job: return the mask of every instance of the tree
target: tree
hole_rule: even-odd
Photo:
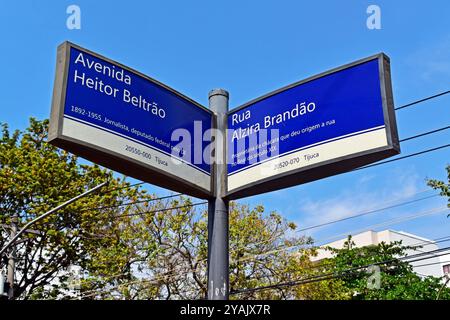
[[[66,271],[70,265],[81,266],[80,299],[201,299],[206,296],[207,266],[207,211],[204,205],[184,196],[161,199],[125,182],[125,177],[116,178],[112,171],[81,161],[75,156],[46,143],[48,122],[31,119],[29,128],[11,133],[7,125],[3,123],[0,150],[0,246],[9,240],[10,227],[16,214],[19,228],[40,214],[106,180],[110,183],[105,190],[80,200],[37,224],[22,237],[17,245],[17,270],[16,297],[24,299],[47,298],[70,298],[68,288],[70,284]],[[352,249],[348,247],[335,252],[337,257],[316,263],[311,262],[310,256],[315,253],[311,246],[312,238],[298,236],[294,231],[296,226],[275,212],[266,213],[263,206],[251,207],[234,202],[230,204],[230,290],[248,289],[314,277],[332,272],[339,274],[348,268],[393,259],[404,254],[405,247],[395,244]],[[410,266],[398,259],[381,267],[382,283],[381,290],[368,290],[366,286],[368,274],[361,272],[345,273],[335,279],[235,294],[234,299],[416,299],[434,298],[440,284],[439,279],[429,277],[422,279],[413,273]],[[448,289],[441,291],[441,298],[449,298]]]
[[[3,123],[0,150],[0,245],[4,245],[9,238],[9,228],[16,213],[19,217],[17,222],[20,227],[40,214],[106,180],[110,181],[108,189],[78,201],[35,225],[32,232],[25,233],[17,247],[17,272],[16,297],[25,299],[42,298],[66,298],[69,281],[66,269],[72,265],[80,266],[83,271],[80,284],[81,296],[86,299],[159,299],[204,298],[206,294],[207,222],[206,208],[195,205],[192,199],[185,197],[160,200],[140,189],[131,187],[123,178],[114,178],[113,173],[94,164],[81,163],[77,157],[46,143],[48,122],[31,119],[29,129],[10,133],[7,125]],[[310,243],[312,239],[294,236],[291,231],[296,227],[274,212],[266,214],[262,206],[251,208],[233,202],[230,206],[230,242],[231,256],[230,271],[231,289],[249,288],[289,280],[302,274],[302,269],[310,265],[308,257],[309,249],[300,249]],[[238,298],[292,298],[307,294],[292,288],[237,295]]]
[[[83,269],[96,270],[100,268],[99,262],[94,259],[99,250],[105,247],[120,251],[122,242],[121,225],[110,218],[122,211],[117,205],[146,196],[144,192],[134,188],[126,188],[130,185],[121,178],[113,178],[112,172],[101,168],[97,165],[79,164],[77,157],[54,147],[45,142],[47,136],[48,122],[30,119],[30,126],[26,130],[10,132],[6,124],[2,124],[2,135],[0,139],[0,244],[2,248],[9,239],[11,224],[17,214],[17,223],[19,228],[42,213],[106,180],[110,181],[108,188],[112,192],[101,192],[82,199],[34,225],[32,230],[24,234],[17,245],[16,258],[17,282],[15,286],[15,296],[22,298],[57,296],[61,294],[63,287],[50,286],[61,275],[63,281],[65,276],[63,271],[73,264],[80,265]],[[126,262],[118,260],[126,255],[118,255],[110,262],[109,271],[123,268]],[[95,209],[100,203],[105,209]],[[130,209],[125,206],[124,213]]]
[[[145,238],[139,239],[135,238],[135,245],[139,247],[150,239],[156,239],[156,249],[150,253],[146,250],[139,251],[141,255],[134,260],[132,268],[135,272],[135,279],[116,285],[105,283],[100,277],[89,284],[97,289],[85,291],[84,296],[91,295],[97,298],[164,299],[201,299],[206,297],[207,289],[207,210],[194,207],[190,198],[183,198],[159,203],[159,211],[149,211],[143,206],[135,209],[136,217],[135,224],[143,225],[146,232],[139,234]],[[305,266],[310,264],[307,254],[310,250],[296,249],[297,253],[304,252],[305,254],[293,254],[292,250],[278,250],[284,248],[303,246],[312,243],[310,238],[289,236],[289,232],[295,228],[294,224],[288,222],[275,212],[265,215],[263,206],[257,206],[252,209],[248,206],[232,202],[230,206],[230,290],[255,287],[289,280],[298,275]],[[251,299],[278,299],[295,297],[296,292],[294,288],[284,288],[279,290],[236,295],[232,298]],[[177,208],[172,210],[161,211],[167,208]]]
[[[441,195],[448,198],[448,206],[450,209],[450,166],[449,164],[446,168],[447,172],[447,183],[434,179],[429,179],[427,183],[431,187],[436,190],[440,190],[440,195]]]
[[[404,260],[400,260],[399,257],[403,257],[408,249],[415,249],[412,247],[404,246],[399,242],[385,243],[357,248],[353,248],[351,236],[345,244],[343,249],[328,248],[335,254],[335,257],[328,260],[329,267],[329,272],[332,272],[342,280],[346,289],[351,294],[353,299],[364,300],[421,300],[436,299],[438,293],[442,286],[442,279],[430,276],[422,278],[413,272],[412,266]],[[450,299],[450,289],[446,288],[441,291],[440,299]],[[379,287],[368,285],[373,277],[379,277],[380,282]],[[375,265],[380,269],[372,269],[369,273],[366,267],[370,265]]]

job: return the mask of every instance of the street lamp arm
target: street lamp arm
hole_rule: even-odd
[[[47,212],[32,220],[27,223],[0,251],[0,256],[30,227],[30,226],[50,215],[59,210],[76,201],[81,198],[86,196],[94,192],[108,184],[108,182],[106,181],[87,191],[61,204]]]

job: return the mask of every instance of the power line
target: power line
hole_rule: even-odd
[[[135,183],[127,186],[119,187],[108,190],[106,190],[100,194],[107,194],[116,191],[126,189],[128,189],[145,184],[147,182],[138,182],[140,183]]]
[[[426,150],[405,156],[391,160],[364,167],[358,169],[361,169],[373,166],[407,158],[434,151],[450,146],[450,145],[446,145],[439,147],[435,148]],[[187,207],[198,205],[206,204],[208,202],[202,202],[194,204],[176,207],[163,209],[131,214],[123,215],[116,217],[133,216],[158,212],[172,210]],[[450,128],[450,126],[440,128],[400,140],[402,142],[415,139],[424,136],[438,132],[446,130]],[[337,222],[357,217],[363,215],[383,210],[379,209],[367,213],[363,213],[356,216],[350,217],[345,218],[335,222]],[[426,197],[406,202],[405,204],[411,203],[427,199],[437,195]],[[398,108],[397,109],[405,108],[419,102],[415,102]],[[423,101],[430,99],[441,95],[443,94],[439,94],[428,98],[420,100]],[[174,195],[160,198],[161,199],[172,197],[180,196],[181,194]],[[309,227],[297,231],[304,231],[313,228]],[[127,188],[138,185],[143,184],[144,183],[138,183]],[[138,202],[134,202],[122,205],[134,204]],[[396,207],[400,204],[392,206],[392,207]],[[152,199],[153,201],[158,199]],[[147,202],[146,200],[141,202]],[[332,222],[326,224],[330,224],[334,222]],[[114,191],[113,189],[109,192]],[[117,189],[122,189],[121,187]]]
[[[154,279],[141,279],[127,282],[120,284],[116,287],[101,291],[97,290],[94,290],[84,291],[80,294],[81,295],[73,298],[78,299],[85,299],[90,297],[94,297],[100,295],[106,294],[110,294],[114,291],[120,290],[121,287],[123,287],[135,284],[158,284],[158,281],[163,280],[164,276],[160,280]],[[181,291],[177,291],[178,294],[194,293],[198,293],[198,290],[192,289],[191,290]]]
[[[177,275],[169,280],[174,281],[183,277],[188,274],[194,272],[187,267],[183,266],[184,267],[179,269],[164,273],[158,276],[151,279],[141,279],[127,282],[119,284],[118,287],[111,288],[106,291],[100,291],[98,289],[83,291],[82,296],[77,298],[85,298],[101,294],[109,293],[122,287],[127,285],[139,283],[151,283],[170,278],[171,275]],[[423,241],[415,243],[409,246],[413,247],[422,244],[430,245],[435,244],[441,242],[445,242],[450,241],[450,235],[447,236],[427,241]],[[417,255],[431,255],[435,252],[445,251],[448,248],[439,249],[427,252],[423,252]],[[439,262],[422,265],[416,265],[413,267],[429,266],[427,265],[441,264]],[[316,265],[316,266],[305,268],[306,270],[318,268],[324,265]],[[412,258],[416,257],[416,255],[401,257],[400,259],[405,259]],[[434,255],[423,259],[430,259],[435,258],[441,255]],[[124,274],[120,274],[106,278],[111,278],[119,276]],[[195,290],[190,290],[181,293],[187,293],[192,292]],[[189,269],[189,271],[182,272],[183,269],[185,270]],[[416,262],[414,261],[406,261],[409,262]],[[322,279],[323,280],[327,280],[328,279]],[[442,255],[446,255],[446,253]],[[329,279],[335,278],[333,277]]]
[[[419,134],[399,140],[401,142],[403,142],[411,140],[438,132],[448,130],[450,126],[445,126],[447,127],[444,127],[433,130]],[[397,108],[394,110],[397,110],[411,106],[421,102],[435,98],[440,96],[446,94],[450,93],[450,90],[445,92],[429,97],[410,103]],[[145,184],[147,182],[140,182],[128,186],[120,187],[109,190],[105,190],[107,191],[100,193],[102,194],[106,194],[115,191],[124,189],[128,189],[134,187]],[[443,147],[447,147],[450,145],[445,145],[445,146],[423,151],[420,153],[409,155],[407,156],[413,156],[432,151],[437,150]],[[368,167],[369,166],[364,166],[366,167],[358,168],[360,169]],[[392,159],[394,160],[401,159],[399,158],[395,158],[397,159]]]
[[[439,264],[450,263],[450,261],[446,261],[442,262],[441,261],[437,262],[431,263],[426,264],[416,265],[413,267],[416,268],[428,266]]]
[[[80,211],[95,210],[107,209],[118,208],[124,206],[154,201],[161,200],[174,197],[182,196],[184,194],[178,193],[174,195],[165,196],[153,199],[145,200],[134,201],[117,205],[109,206],[95,207],[83,209]],[[372,167],[375,166],[400,160],[415,156],[439,150],[450,146],[450,144],[422,151],[408,155],[385,161],[376,163],[351,170],[354,171]],[[443,127],[433,130],[402,139],[399,142],[403,142],[411,140],[438,132],[450,129],[450,126]],[[120,187],[105,191],[99,194],[107,194],[117,190],[127,189],[141,185],[145,184],[147,182],[140,182],[128,186]],[[428,100],[429,98],[424,99]]]
[[[167,211],[184,208],[188,207],[192,207],[201,205],[209,203],[206,201],[202,202],[200,202],[192,204],[188,204],[180,206],[171,207],[167,208],[159,209],[148,211],[139,212],[127,214],[122,214],[111,217],[114,219],[123,217],[127,217],[136,216],[154,213],[159,212]],[[162,197],[151,199],[139,201],[131,202],[119,205],[99,207],[87,208],[78,211],[78,212],[82,212],[92,210],[97,210],[104,209],[115,208],[127,205],[143,203],[161,200],[173,197],[181,196],[183,194],[176,194],[178,195],[174,195]]]
[[[435,245],[438,243],[446,242],[450,241],[450,235],[448,236],[447,236],[435,239],[429,239],[431,240],[417,242],[409,245],[403,245],[407,247],[412,247],[414,251],[419,251],[416,247],[423,247],[431,245]],[[305,269],[315,269],[324,266],[323,264],[319,264]],[[367,256],[367,257],[371,257],[376,255],[375,251],[372,255]],[[429,251],[420,251],[421,252],[425,253],[429,253]],[[418,267],[417,265],[413,267]]]
[[[254,288],[244,289],[240,289],[230,292],[230,295],[234,294],[238,294],[247,293],[265,290],[272,289],[280,289],[283,287],[287,287],[294,286],[311,283],[323,281],[339,278],[352,271],[356,271],[367,268],[371,266],[383,264],[384,263],[375,263],[370,265],[344,270],[338,273],[332,273],[316,275],[316,276],[307,277],[303,279],[287,282],[272,285],[262,286]],[[421,259],[421,260],[425,260],[430,259],[430,257]],[[385,262],[385,264],[389,262]]]
[[[412,157],[446,148],[450,146],[449,144],[425,150],[408,155],[385,161],[366,166],[352,170],[352,171],[357,170],[368,168],[374,166],[383,164]],[[400,142],[404,142],[432,134],[450,129],[450,126],[440,128],[436,129],[412,136],[399,140]],[[426,98],[415,101],[399,107],[394,110],[397,110],[411,106],[443,95],[450,93],[450,90]],[[106,209],[119,207],[129,205],[148,202],[147,200],[138,201],[130,202],[115,206],[110,206],[91,208],[86,208],[91,210],[102,209]],[[102,194],[106,194],[115,191],[124,189],[128,189],[134,187],[145,184],[147,182],[140,182],[127,186],[115,188],[101,193]],[[160,200],[173,197],[181,196],[183,194],[179,193],[177,194],[158,198],[150,200],[153,201]]]
[[[106,291],[100,292],[97,290],[83,291],[84,294],[93,292],[94,293],[89,295],[85,295],[81,298],[85,298],[90,296],[94,296],[98,294],[107,293],[116,290],[120,287],[132,284],[144,282],[151,283],[166,279],[170,274],[174,274],[176,273],[178,277],[174,277],[175,278],[169,280],[175,281],[179,277],[182,277],[194,271],[191,271],[180,273],[181,269],[178,270],[174,270],[172,271],[151,279],[142,279],[134,281],[130,281],[119,285],[119,286]],[[412,258],[424,255],[424,256],[431,255],[436,252],[441,252],[447,250],[449,247],[444,248],[422,253],[416,255],[406,256],[399,258],[400,260],[403,259],[407,260],[408,258]],[[445,253],[441,255],[435,255],[421,259],[424,260],[435,258],[443,255],[447,255],[449,253]],[[450,235],[445,237],[440,238],[433,240],[435,243],[443,241],[438,241],[446,238],[450,238]],[[307,270],[321,267],[324,265],[319,265],[304,269]],[[410,246],[415,246],[424,243],[429,243],[428,242],[418,242]],[[331,278],[321,279],[321,281],[336,278],[331,276]],[[436,264],[440,264],[440,262],[436,262],[428,265]],[[419,267],[422,265],[417,265],[413,267]],[[406,261],[409,262],[416,262],[416,260],[412,261]],[[445,241],[450,241],[450,239],[446,239]],[[182,292],[184,293],[191,292],[191,291]],[[322,275],[319,276],[322,277]]]
[[[132,205],[136,204],[152,202],[166,199],[176,197],[182,196],[184,194],[179,193],[177,194],[171,195],[155,198],[143,200],[136,201],[132,201],[125,203],[124,203],[117,205],[106,206],[96,207],[92,207],[79,210],[81,212],[85,211],[94,210],[109,209],[118,208],[124,206]]]
[[[439,150],[440,149],[446,148],[450,146],[450,144],[422,151],[408,155],[389,160],[369,165],[359,168],[353,169],[352,171],[360,170],[363,169],[383,164],[396,161],[423,154]],[[136,201],[118,205],[83,209],[81,210],[96,210],[113,208],[120,207],[128,205],[142,203],[170,198],[179,196],[183,195],[181,193],[173,195],[167,196],[154,199]],[[404,141],[409,140],[429,134],[436,132],[445,130],[450,128],[450,126],[438,129],[411,137],[404,139]],[[143,183],[138,183],[130,186],[121,188],[116,188],[118,189],[129,188]],[[115,189],[108,191],[110,192]]]
[[[100,189],[105,186],[109,182],[104,182],[64,202],[26,223],[6,244],[0,251],[0,258],[4,251],[10,247],[21,235],[27,231],[28,227],[36,223],[58,211],[72,203]]]
[[[355,171],[365,169],[376,166],[392,162],[397,161],[416,156],[435,151],[449,147],[450,147],[450,144],[446,144],[448,145],[444,145],[437,147],[425,150],[411,154],[400,157],[393,159],[375,163],[351,170],[351,171]]]
[[[194,272],[197,270],[193,270],[181,272],[183,270],[189,270],[189,267],[183,266],[183,268],[178,269],[165,272],[157,276],[150,279],[140,279],[132,280],[119,284],[115,287],[109,289],[105,291],[100,292],[96,289],[91,290],[83,291],[83,296],[80,298],[86,298],[86,297],[104,293],[109,293],[116,290],[120,289],[122,287],[129,285],[143,283],[156,283],[163,280],[169,280],[174,281],[180,279],[186,275]],[[175,275],[174,277],[170,279],[171,275]],[[92,295],[89,293],[93,293]]]
[[[113,219],[125,217],[138,216],[154,213],[167,211],[196,206],[203,205],[209,203],[206,201],[203,202],[200,202],[187,205],[178,206],[174,207],[160,209],[156,210],[146,211],[128,214],[123,214],[112,217]]]
[[[382,205],[387,205],[389,206],[374,209],[357,213],[346,218],[326,222],[322,224],[314,225],[304,228],[293,231],[297,233],[311,229],[339,222],[342,220],[346,220],[374,213],[405,205],[416,202],[425,200],[439,195],[440,194],[433,195],[419,199],[404,202],[396,203],[399,200],[427,192],[432,191],[432,190],[428,188],[415,193],[409,196],[397,199],[396,200],[383,203]],[[274,236],[274,237],[261,241],[253,243],[251,244],[254,245],[261,244],[269,242],[274,240],[278,238],[278,236]],[[245,247],[240,248],[234,249],[231,251],[233,252],[240,250],[245,249]]]
[[[419,247],[423,247],[431,245],[435,245],[438,243],[446,242],[450,241],[450,235],[436,239],[432,239],[424,241],[417,242],[409,245],[403,245],[408,247],[412,247],[414,251],[418,251],[420,250],[416,249]],[[306,269],[311,269],[318,268],[323,266],[323,264],[321,265],[317,265]],[[427,251],[421,251],[419,252],[428,253]],[[323,246],[318,246],[320,247],[315,247],[319,249]],[[373,256],[377,253],[373,253],[375,254],[369,256]],[[418,266],[413,266],[416,267]]]
[[[164,209],[131,214],[121,215],[122,216],[129,216],[140,215],[148,213],[158,212],[186,207],[197,205],[205,204],[208,202],[202,202],[204,203],[199,203],[191,205],[176,207]],[[390,162],[407,158],[413,156],[433,151],[446,147],[450,146],[450,145],[446,145],[448,146],[444,146],[428,150],[423,151],[415,154],[409,155],[380,163],[376,164],[376,165]],[[424,133],[411,137],[401,140],[402,141],[406,141],[410,140],[430,134],[448,129],[450,127],[445,127],[447,128],[443,128]],[[408,107],[421,102],[440,96],[449,92],[442,93],[434,96],[419,100],[409,104],[396,108],[396,110]],[[433,197],[432,196],[421,199],[416,199],[408,203],[414,202]],[[131,204],[135,204],[136,202],[133,203],[123,204],[120,206]],[[342,220],[345,220],[356,217],[348,217]],[[369,165],[365,167],[370,167]],[[145,200],[141,202],[146,202]]]
[[[393,205],[380,208],[364,212],[346,217],[339,219],[328,221],[320,224],[314,225],[297,230],[294,232],[301,232],[321,227],[340,222],[360,217],[374,213],[390,209],[395,208],[413,203],[414,203],[428,199],[439,196],[439,194],[436,194],[432,195],[409,201],[403,202]]]
[[[346,236],[353,233],[358,232],[358,233],[370,230],[371,228],[390,225],[391,224],[397,224],[397,223],[415,219],[425,216],[440,213],[448,210],[448,207],[439,207],[441,208],[436,208],[413,215],[408,216],[403,218],[397,218],[388,220],[380,224],[376,224],[356,231],[347,232],[331,237],[320,240],[323,241],[341,237]],[[255,258],[275,253],[288,250],[302,246],[303,245],[298,245],[286,246],[272,250],[266,252],[253,255],[249,255],[237,260],[239,262],[255,259]],[[322,245],[318,246],[313,246],[308,249],[314,249],[314,248],[318,249],[324,246]]]
[[[405,138],[398,141],[400,142],[404,142],[410,140],[411,140],[424,136],[436,133],[442,131],[448,130],[450,127],[450,126],[445,126],[447,127],[444,127],[433,130],[419,134]]]
[[[83,291],[83,294],[81,298],[85,298],[96,295],[104,293],[108,293],[118,289],[121,287],[132,284],[145,282],[148,283],[155,282],[166,279],[170,277],[170,275],[176,275],[175,277],[169,280],[175,281],[179,277],[183,277],[186,275],[194,272],[187,267],[183,266],[183,268],[164,273],[158,276],[151,279],[142,279],[131,281],[126,282],[118,285],[118,286],[105,291],[100,292],[96,289],[92,290]],[[409,245],[413,247],[425,243],[429,245],[441,242],[450,241],[450,235],[428,241],[419,242]],[[308,268],[304,268],[308,270],[324,266],[322,265],[318,265]],[[107,277],[107,279],[119,276],[124,274],[119,274],[111,277]],[[423,252],[423,254],[432,254],[432,251],[428,252]],[[407,256],[404,258],[411,257],[413,256]],[[437,256],[433,256],[429,259],[436,257]],[[182,270],[190,270],[186,271],[182,272]],[[443,250],[442,248],[437,250]],[[413,266],[416,267],[421,267],[419,266]],[[186,291],[182,293],[187,293]]]
[[[193,272],[194,271],[189,271],[181,273],[179,272],[183,270],[183,269],[186,270],[186,267],[172,271],[162,277],[166,278],[169,277],[170,274],[175,274],[176,272],[179,276],[183,276]],[[437,242],[450,241],[450,239],[446,239],[449,237],[442,237],[444,238],[434,239],[437,240],[442,240],[440,241],[435,241]],[[151,279],[151,281],[156,281],[156,280],[161,278],[161,276],[158,277],[160,278]],[[175,208],[173,208],[167,208],[167,210],[171,210]],[[429,244],[426,245],[431,245],[432,243],[425,242]],[[416,215],[412,217],[416,218],[418,216]],[[259,255],[255,255],[254,257],[260,256],[261,254]],[[421,243],[417,243],[413,245],[417,245]],[[248,260],[248,257],[246,257],[246,260]],[[423,191],[422,191],[418,193],[425,192]],[[428,214],[429,214],[429,212],[425,213]],[[158,211],[160,210],[156,210],[154,211]]]
[[[427,215],[439,213],[448,210],[444,207],[442,208],[437,208],[404,218],[400,218],[400,221],[398,218],[389,220],[374,226],[386,225],[414,219]],[[295,246],[290,246],[279,249],[277,249],[266,252],[244,257],[236,261],[239,262],[246,261],[252,258],[260,257],[260,256],[288,250],[299,246],[301,245],[293,245]],[[175,207],[163,209],[131,214],[117,216],[114,218],[118,218],[124,216],[132,216],[145,214],[171,210],[187,207],[185,206],[178,206],[180,207]],[[415,202],[426,199],[430,198],[437,195],[426,197],[403,203],[405,204]],[[200,205],[205,204],[208,202],[203,202],[192,205]],[[338,236],[343,236],[349,234],[349,232],[345,233]],[[398,204],[390,207],[396,207],[401,204]],[[232,251],[237,251],[239,249],[235,249]],[[322,246],[318,246],[315,248],[319,248]],[[381,209],[376,210],[381,212]],[[352,230],[350,233],[355,233]],[[338,237],[337,235],[332,238]],[[244,249],[246,248],[239,248]]]
[[[147,202],[161,200],[174,197],[182,196],[184,194],[178,193],[174,195],[165,196],[153,199],[147,200],[134,201],[117,205],[100,207],[88,208],[82,210],[95,210],[115,208],[134,204],[145,203]],[[415,156],[434,151],[450,146],[450,145],[443,146],[426,150],[394,159],[381,162],[355,169],[356,170],[367,168],[378,165]],[[419,134],[400,140],[402,142],[411,140],[438,132],[450,129],[450,126],[443,127],[433,130]],[[145,182],[140,182],[129,186],[116,188],[102,193],[103,194],[109,193],[116,190],[125,189],[131,188],[140,185],[145,184]]]
[[[401,257],[402,258],[391,259],[362,266],[346,269],[341,271],[318,275],[310,277],[303,279],[270,285],[253,288],[236,290],[229,294],[239,294],[258,291],[270,289],[278,289],[282,287],[296,286],[296,285],[319,281],[327,280],[341,277],[347,273],[367,268],[373,266],[386,264],[400,260],[408,259],[418,257],[444,251],[450,249],[450,245],[449,247],[447,247],[427,252],[409,256]],[[413,260],[407,261],[408,263],[420,261],[442,256],[449,253],[443,253],[445,254],[430,256],[432,257],[418,258]]]
[[[197,203],[175,207],[149,211],[116,216],[115,218],[140,215],[152,213],[178,209],[183,208],[206,204],[208,202],[201,202]],[[394,159],[386,161],[363,167],[366,168],[395,161],[400,160],[414,156],[434,151],[448,147],[450,144],[426,150]],[[434,95],[402,106],[394,109],[396,110],[403,109],[422,102],[441,96],[450,92],[450,90],[445,92]],[[86,208],[88,209],[97,210],[109,208],[113,208],[120,207],[128,205],[149,202],[159,200],[155,199],[146,200],[130,202],[115,206],[109,206],[93,208]],[[417,135],[401,140],[402,141],[406,141],[410,140],[434,133],[445,130],[447,130],[450,126],[438,129]],[[117,188],[106,191],[103,194],[109,193],[117,190],[126,189],[138,186],[143,184],[146,182],[135,183],[135,184],[124,187]],[[174,197],[181,195],[182,194],[176,195],[162,197],[158,199],[164,199]],[[421,199],[417,199],[410,202],[409,203],[418,201],[432,197],[432,196]],[[352,217],[348,217],[340,220],[341,221],[358,217],[356,216]],[[340,221],[333,221],[323,225],[334,223]],[[298,231],[303,231],[311,228],[307,228]]]
[[[322,226],[358,217],[372,213],[381,211],[407,204],[413,203],[434,197],[439,195],[430,196],[394,205],[389,207],[376,209],[371,211],[358,214],[355,216],[348,217],[341,219],[314,226],[312,226],[295,231],[299,232],[315,228]],[[207,201],[193,204],[161,209],[136,213],[119,215],[112,218],[117,218],[141,215],[155,213],[157,212],[173,210],[187,207],[191,207],[199,205],[207,204]],[[151,201],[172,197],[179,196],[183,194],[173,195],[159,198],[155,199],[151,199]],[[232,250],[235,251],[242,249],[245,249],[245,247],[241,248],[235,249]],[[422,191],[415,194],[424,193],[426,191]],[[258,243],[269,242],[266,240]],[[290,248],[286,248],[279,251],[289,249]],[[415,216],[411,218],[417,218]],[[141,201],[144,202],[149,202],[147,201]],[[260,256],[261,254],[256,255]]]
[[[130,202],[117,205],[98,207],[85,208],[77,211],[78,212],[83,212],[93,210],[109,209],[116,208],[129,205],[143,203],[147,203],[155,201],[162,200],[175,197],[181,196],[184,194],[177,194],[173,195],[165,196],[162,197],[144,200]],[[115,216],[112,218],[117,218],[130,216],[134,216],[141,215],[149,213],[154,213],[160,211],[165,211],[178,209],[186,207],[191,207],[208,203],[209,202],[202,202],[198,203],[186,205],[174,207],[155,210],[129,214],[124,214]]]
[[[377,209],[366,212],[352,216],[332,221],[327,222],[322,224],[312,226],[294,231],[299,232],[328,225],[339,222],[355,218],[384,210],[397,207],[403,205],[420,201],[434,197],[439,195],[433,195],[423,198],[414,200],[384,208]],[[352,170],[353,171],[362,169],[395,161],[415,156],[445,148],[450,146],[450,144],[422,151],[412,154],[390,160],[385,161],[366,166]],[[450,128],[450,126],[445,127],[433,130],[413,136],[400,140],[401,141],[406,141],[418,138],[423,136],[442,131],[446,130]],[[267,243],[267,240],[263,241]],[[234,251],[239,250],[238,248]],[[263,243],[262,241],[258,243]],[[429,98],[424,99],[428,100]]]
[[[431,245],[435,245],[438,243],[446,242],[450,241],[450,235],[447,236],[435,239],[429,239],[431,240],[417,242],[409,245],[403,245],[408,247],[412,247],[414,251],[418,251],[417,247],[423,247]],[[323,264],[321,265],[317,265],[310,268],[305,268],[308,269],[313,269],[318,268],[323,266]],[[424,251],[420,251],[421,252],[425,253],[429,253],[430,252]],[[320,247],[315,248],[319,249],[323,246],[318,246]],[[377,253],[373,253],[375,254],[369,256],[373,256]]]
[[[441,238],[431,240],[431,242],[427,241],[424,241],[420,243],[418,243],[411,245],[414,246],[424,244],[423,247],[434,244],[439,243],[446,242],[450,241],[450,236],[446,236]]]
[[[380,162],[358,168],[351,170],[354,171],[364,169],[404,159],[416,156],[446,148],[450,146],[449,144],[425,150],[393,159]],[[161,200],[174,197],[180,196],[183,194],[179,193],[178,194],[167,196],[149,200],[144,200],[125,203],[120,205],[92,208],[82,209],[85,210],[95,210],[115,208],[134,204],[143,203],[151,201]],[[448,126],[426,132],[402,139],[400,142],[404,142],[445,130],[449,130],[450,126]],[[449,90],[447,92],[432,96],[409,104],[398,108],[399,109],[412,105],[416,104],[420,102],[428,100],[450,92]],[[126,189],[140,185],[145,184],[145,182],[140,182],[129,186],[117,188],[104,192],[103,194],[109,193],[116,190]],[[343,220],[351,219],[353,217],[348,217]],[[173,208],[178,210],[178,207]],[[161,211],[167,211],[165,209]],[[137,214],[131,214],[134,215],[139,215]]]
[[[157,210],[145,212],[133,214],[123,215],[122,216],[138,215],[142,215],[143,214],[156,212],[163,211],[172,210],[180,208],[187,207],[191,206],[198,205],[206,204],[208,202],[204,202],[200,203],[197,203],[195,204],[176,207],[168,208]],[[187,274],[192,272],[188,272],[184,274]],[[254,256],[258,256],[260,255],[256,255]],[[118,217],[120,217],[119,215]],[[416,217],[415,215],[414,217]]]
[[[354,233],[359,233],[367,231],[373,228],[381,227],[399,223],[399,222],[403,222],[412,220],[425,216],[436,214],[450,210],[445,206],[443,207],[438,207],[425,211],[423,211],[417,214],[410,215],[405,217],[401,217],[388,220],[381,223],[371,225],[368,227],[357,230],[354,230],[350,232],[343,233],[337,236],[331,237],[324,239],[320,240],[323,241],[328,240]]]
[[[398,110],[410,107],[417,104],[436,98],[440,96],[446,95],[446,94],[450,93],[450,90],[448,90],[425,98],[417,100],[401,106],[394,108],[394,110]]]

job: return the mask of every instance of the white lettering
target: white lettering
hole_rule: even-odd
[[[69,5],[66,10],[66,13],[71,15],[67,18],[66,23],[66,25],[69,30],[72,30],[77,29],[77,30],[81,29],[81,11],[79,6],[75,5]]]

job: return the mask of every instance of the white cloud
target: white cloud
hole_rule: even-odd
[[[299,212],[301,213],[301,218],[296,221],[299,229],[332,221],[348,217],[360,213],[397,203],[416,194],[422,190],[427,190],[424,182],[419,176],[410,170],[404,170],[404,172],[391,172],[382,177],[363,176],[351,187],[324,200],[313,200],[309,198],[303,200],[298,203]],[[374,186],[367,182],[374,182],[379,181],[384,178],[387,183],[380,185]],[[307,235],[312,235],[321,228],[306,231]],[[387,175],[390,179],[386,179]],[[391,178],[395,175],[395,179]]]

